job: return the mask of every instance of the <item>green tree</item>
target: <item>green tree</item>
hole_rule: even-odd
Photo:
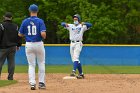
[[[106,43],[115,44],[126,43],[130,44],[131,43],[140,43],[140,8],[140,4],[139,0],[0,0],[1,4],[0,9],[0,21],[4,20],[3,19],[3,16],[6,11],[9,11],[13,13],[14,21],[15,22],[20,26],[21,23],[23,19],[28,18],[29,14],[28,8],[30,4],[37,4],[39,7],[39,12],[38,16],[44,20],[47,27],[47,38],[44,43],[69,43],[69,38],[68,31],[61,26],[60,24],[64,21],[68,23],[73,23],[72,16],[77,13],[81,15],[82,21],[86,22],[91,22],[94,26],[88,31],[84,34],[84,43],[97,43],[101,44]]]

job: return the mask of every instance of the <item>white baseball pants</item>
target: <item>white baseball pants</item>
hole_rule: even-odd
[[[75,61],[79,61],[80,63],[79,59],[80,53],[82,49],[83,45],[81,41],[77,42],[71,42],[70,45],[70,50],[71,58],[73,62]]]
[[[45,83],[45,51],[43,42],[42,41],[40,42],[26,42],[26,46],[25,49],[26,47],[25,51],[26,49],[26,54],[29,66],[28,71],[29,78],[29,82],[31,85],[36,84],[35,76],[35,72],[36,62],[37,60],[38,66],[38,76],[39,82],[41,82]]]

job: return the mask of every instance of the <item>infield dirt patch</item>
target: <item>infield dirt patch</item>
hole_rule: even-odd
[[[46,83],[47,89],[45,90],[39,90],[37,87],[37,90],[30,90],[30,87],[28,83],[28,74],[25,73],[23,74],[16,73],[14,76],[15,76],[15,80],[18,80],[18,83],[16,84],[4,87],[0,87],[0,93],[140,93],[140,75],[138,74],[88,74],[84,75],[87,77],[85,79],[75,80],[63,80],[63,77],[69,75],[67,74],[46,74]],[[6,73],[2,73],[2,80],[6,80],[7,76],[7,74]]]

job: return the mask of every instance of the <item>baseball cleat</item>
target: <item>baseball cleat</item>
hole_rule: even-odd
[[[35,90],[36,89],[36,85],[31,85],[31,90]]]
[[[70,76],[75,77],[76,76],[76,72],[75,71],[71,71],[73,72],[70,74]]]
[[[84,79],[84,77],[85,79],[84,74],[79,74],[77,77],[76,75],[77,79]]]
[[[46,89],[46,87],[44,83],[40,82],[39,83],[39,89]]]

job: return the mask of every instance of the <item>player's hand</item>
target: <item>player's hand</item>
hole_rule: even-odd
[[[66,22],[65,26],[66,24],[66,27],[70,27],[69,26]]]
[[[85,23],[86,22],[81,22],[82,27]]]

